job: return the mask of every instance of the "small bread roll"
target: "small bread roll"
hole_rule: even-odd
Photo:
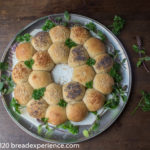
[[[69,50],[69,49],[64,43],[60,42],[55,42],[57,43],[53,43],[49,49],[48,51],[51,57],[55,64],[63,63],[67,63],[68,62]]]
[[[16,48],[16,57],[18,60],[19,61],[23,61],[31,59],[34,53],[35,53],[35,49],[32,47],[31,43],[27,42],[19,44]]]
[[[29,101],[30,99],[31,101],[33,90],[33,89],[29,83],[27,82],[23,83],[21,83],[16,86],[14,90],[14,97],[18,102],[20,105],[26,105]]]
[[[103,42],[99,39],[92,37],[91,38],[87,40],[84,44],[84,46],[87,50],[89,54],[90,57],[94,58],[96,56],[105,52],[105,46]]]
[[[106,54],[103,54],[99,55],[94,58],[96,61],[95,66],[94,64],[94,68],[96,72],[96,73],[107,72],[109,72],[113,65],[113,60],[109,55],[105,53]]]
[[[93,87],[100,92],[104,94],[110,94],[111,93],[113,88],[114,82],[113,78],[108,74],[106,73],[100,73],[102,74],[97,74],[94,79],[93,83]]]
[[[75,68],[74,67],[73,74],[72,80],[80,83],[84,85],[88,82],[93,80],[95,75],[95,73],[92,67],[91,67],[87,65],[83,65]]]
[[[81,101],[80,102],[68,103],[67,108],[66,106],[66,111],[68,120],[70,120],[76,122],[82,121],[86,116],[88,112],[88,111],[85,104]]]
[[[56,105],[51,105],[51,107],[50,105],[48,109],[47,109],[45,117],[48,118],[48,122],[54,125],[58,125],[64,123],[66,120],[67,122],[66,109],[60,106]]]
[[[60,99],[63,99],[62,90],[61,86],[60,85],[55,83],[52,83],[46,87],[46,91],[45,91],[43,99],[45,99],[46,100],[48,104],[55,104],[59,103]]]
[[[50,56],[47,51],[39,51],[37,52],[36,52],[32,58],[34,61],[34,63],[32,67],[33,70],[39,70],[48,71],[52,70],[52,69],[54,66],[54,64]]]
[[[29,77],[29,82],[34,89],[37,89],[45,87],[51,83],[52,81],[50,73],[45,71],[32,71]]]
[[[90,37],[90,33],[87,31],[88,30],[80,26],[75,26],[71,28],[70,38],[76,43],[79,44],[84,44],[84,42]]]
[[[74,67],[75,67],[85,64],[89,57],[89,56],[86,50],[82,45],[78,45],[78,46],[72,48],[70,52],[68,62],[69,66]]]
[[[41,51],[48,50],[48,49],[52,43],[52,41],[51,40],[48,32],[40,31],[42,32],[38,32],[33,38],[32,36],[31,42],[32,46],[38,51]]]
[[[68,39],[70,35],[70,31],[69,28],[66,27],[61,25],[57,25],[56,27],[52,28],[49,32],[51,38],[53,43],[56,42],[65,42],[66,40],[67,39]]]
[[[89,111],[96,111],[103,107],[105,100],[105,99],[104,95],[97,91],[98,90],[92,89],[87,89],[84,97],[83,100],[86,106]]]
[[[24,63],[25,62],[18,62],[15,66],[12,71],[12,77],[13,81],[17,84],[24,82],[26,82],[28,79],[30,72],[31,74],[31,69],[28,68]]]
[[[45,116],[46,111],[48,107],[48,105],[45,100],[41,99],[39,100],[35,100],[33,99],[29,101],[27,105],[27,111],[31,117],[39,119],[46,117]]]
[[[65,101],[70,102],[68,101],[73,101],[74,100],[75,101],[82,100],[83,97],[85,93],[85,87],[79,83],[77,82],[71,81],[73,82],[66,83],[68,84],[63,85],[63,96]]]

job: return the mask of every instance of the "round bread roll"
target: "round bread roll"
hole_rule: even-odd
[[[47,51],[40,51],[36,52],[32,58],[34,60],[34,64],[32,65],[32,69],[35,70],[39,70],[48,71],[52,70],[52,69],[54,66],[54,64],[50,56]]]
[[[96,90],[94,89],[87,89],[84,97],[83,100],[86,106],[89,111],[96,111],[100,109],[102,107],[103,107],[105,100],[105,96]]]
[[[65,101],[69,102],[74,100],[75,101],[81,100],[83,97],[85,93],[85,87],[79,83],[77,82],[71,81],[73,82],[66,83],[68,84],[63,85],[63,96]]]
[[[52,43],[52,41],[51,40],[48,32],[46,32],[40,31],[42,32],[38,32],[33,38],[32,36],[31,42],[32,46],[38,51],[41,51],[48,50],[48,49]]]
[[[70,120],[76,122],[82,121],[86,116],[88,112],[88,111],[85,104],[83,103],[85,102],[79,101],[81,102],[76,102],[70,103],[67,105],[66,110],[68,120]]]
[[[111,93],[113,88],[114,82],[113,78],[108,74],[106,73],[100,73],[102,74],[97,74],[94,79],[93,83],[93,87],[100,92],[104,94],[110,94]]]
[[[70,31],[69,28],[66,27],[61,25],[59,25],[55,27],[50,30],[49,33],[53,43],[56,42],[65,42],[66,40],[67,39],[68,39],[70,35]]]
[[[94,64],[94,68],[96,72],[96,73],[107,72],[109,72],[113,65],[113,60],[109,55],[105,53],[106,54],[103,54],[99,55],[94,58],[96,61],[95,66]]]
[[[55,42],[57,43],[53,43],[49,49],[48,51],[51,57],[55,64],[63,63],[67,63],[68,62],[69,50],[69,49],[64,43],[60,42]]]
[[[12,71],[12,77],[13,81],[17,84],[24,82],[26,82],[28,79],[30,72],[31,74],[31,69],[28,68],[24,63],[25,62],[18,62],[15,66]]]
[[[23,61],[31,59],[34,53],[35,53],[35,49],[32,47],[31,43],[27,42],[19,44],[16,48],[16,57],[18,60],[19,61]]]
[[[70,38],[76,43],[79,44],[84,44],[84,42],[90,37],[90,33],[87,31],[88,30],[80,26],[75,26],[71,28]]]
[[[30,75],[29,76],[29,82],[34,89],[38,89],[44,87],[45,87],[51,83],[52,81],[50,73],[45,71],[32,71]]]
[[[91,67],[87,65],[83,65],[75,68],[74,67],[73,74],[72,80],[80,83],[84,85],[88,82],[92,81],[94,79],[95,73],[92,67]]]
[[[72,48],[70,52],[68,62],[69,66],[74,67],[75,67],[85,64],[89,57],[89,56],[86,50],[82,45],[78,45],[78,46]]]
[[[14,90],[14,97],[18,102],[20,105],[26,105],[29,101],[30,99],[31,101],[33,89],[29,83],[27,82],[24,83],[21,83],[16,86]]]
[[[96,56],[105,52],[105,46],[103,42],[99,39],[92,37],[91,38],[87,40],[84,44],[84,46],[87,50],[89,54],[90,57],[94,58]]]
[[[44,99],[48,102],[47,103],[51,105],[51,104],[55,104],[59,103],[60,99],[63,99],[62,90],[61,86],[55,83],[52,83],[46,87],[46,91],[45,91],[43,99]]]
[[[45,114],[48,107],[48,105],[45,100],[41,99],[39,100],[35,100],[33,99],[29,101],[27,105],[27,111],[31,117],[32,116],[34,118],[40,119],[45,117]]]
[[[47,109],[45,117],[48,118],[48,122],[54,125],[58,125],[64,123],[66,120],[67,122],[66,109],[60,106],[56,105],[51,105],[51,107],[50,105],[48,109]]]

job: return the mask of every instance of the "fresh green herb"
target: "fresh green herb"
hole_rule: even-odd
[[[23,34],[25,35],[18,35],[16,39],[17,42],[25,42],[23,41],[29,42],[31,37],[32,36],[28,33]]]
[[[97,115],[97,111],[91,111],[91,113],[94,113],[92,114]]]
[[[34,64],[34,60],[32,59],[28,60],[23,63],[29,68],[32,69],[32,65]]]
[[[89,58],[86,62],[87,65],[92,66],[96,63],[95,59],[91,58]]]
[[[41,118],[41,120],[44,124],[48,123],[48,118]]]
[[[63,20],[62,19],[61,17],[56,17],[55,20],[59,22]]]
[[[150,111],[150,93],[148,93],[143,91],[141,92],[142,96],[138,104],[134,110],[133,110],[131,114],[132,114],[132,115],[136,113],[134,112],[136,112],[138,108],[142,108],[141,109],[143,112]]]
[[[88,130],[84,129],[83,131],[83,135],[87,138],[89,137],[89,133]]]
[[[137,53],[145,54],[145,50],[143,49],[139,49],[139,47],[138,46],[134,44],[135,45],[132,45],[133,50]]]
[[[68,121],[60,125],[58,125],[58,128],[63,128],[61,129],[69,130],[67,131],[73,134],[77,134],[79,131],[79,127],[78,126],[74,126],[73,123],[72,125],[70,121]]]
[[[85,86],[87,88],[93,88],[93,81],[90,81],[86,83]]]
[[[96,32],[97,28],[96,30],[96,25],[92,22],[89,23],[85,25],[87,29],[92,31],[95,32]]]
[[[2,62],[0,62],[0,70],[2,71],[6,71],[8,68],[8,63]]]
[[[43,97],[44,93],[46,89],[47,88],[41,88],[39,89],[34,89],[32,94],[32,98],[35,98],[33,99],[38,100]]]
[[[70,15],[68,11],[65,11],[64,13],[64,17],[67,22],[70,20]]]
[[[61,98],[58,104],[58,105],[62,107],[66,107],[67,105],[67,103],[62,99]]]
[[[65,45],[69,47],[70,48],[75,47],[73,46],[77,46],[77,44],[70,39],[69,38],[65,41]]]
[[[37,129],[38,136],[39,135],[40,135],[42,131],[42,128],[43,124],[40,124]]]
[[[98,30],[97,33],[97,34],[101,39],[103,42],[106,40],[106,36],[104,35],[102,31]]]
[[[45,31],[47,31],[54,27],[55,27],[55,23],[50,20],[46,20],[45,24],[42,26],[42,30]]]
[[[146,57],[142,57],[138,59],[137,63],[137,67],[140,67],[143,62],[146,61],[150,61],[150,57],[148,56],[144,56]]]
[[[115,35],[119,35],[121,30],[123,29],[125,22],[125,20],[121,18],[121,17],[116,15],[113,20],[114,21],[112,25],[110,25],[110,27],[112,30],[112,31]]]

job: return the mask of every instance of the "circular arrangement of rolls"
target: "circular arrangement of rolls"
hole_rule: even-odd
[[[16,85],[14,92],[14,96],[18,103],[27,107],[27,111],[31,117],[40,119],[44,117],[48,118],[48,122],[54,125],[58,125],[63,123],[68,120],[78,122],[84,120],[88,113],[88,111],[96,111],[103,107],[106,99],[105,96],[111,93],[113,88],[114,82],[113,78],[108,74],[113,65],[113,60],[106,52],[105,46],[103,42],[99,39],[91,36],[89,31],[84,28],[80,26],[75,26],[71,28],[72,29],[59,25],[50,30],[49,32],[40,32],[31,38],[31,42],[20,43],[16,49],[16,56],[19,62],[14,66],[12,73],[12,77]],[[56,64],[67,64],[74,69],[73,72],[72,81],[64,85],[55,84],[51,76],[51,72],[55,65]],[[34,89],[39,89],[45,87],[46,89],[44,95],[40,100],[36,100],[32,99],[32,93]],[[69,38],[79,45],[70,49],[65,45],[65,41]],[[34,63],[31,70],[23,62],[32,58],[34,61]],[[86,63],[89,58],[93,58],[96,62],[94,66],[90,66],[86,64]],[[62,107],[58,105],[58,104],[61,99],[64,99],[67,103],[67,107]],[[85,87],[86,83],[92,81],[93,81],[93,88],[89,89]]]

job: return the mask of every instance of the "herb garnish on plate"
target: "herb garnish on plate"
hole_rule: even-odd
[[[34,98],[34,100],[38,100],[44,96],[44,91],[45,93],[46,88],[41,88],[39,89],[34,89],[32,94],[32,98]]]
[[[92,66],[96,63],[95,59],[91,58],[89,58],[86,62],[87,65]]]
[[[69,47],[70,48],[75,47],[73,46],[77,46],[77,44],[69,38],[65,41],[65,45]]]
[[[25,35],[18,35],[16,39],[17,42],[25,42],[23,41],[29,42],[31,37],[32,36],[28,33],[23,34]]]
[[[44,31],[47,31],[56,26],[56,24],[50,20],[46,20],[45,24],[42,26],[42,30]]]
[[[32,59],[24,61],[24,64],[30,69],[32,69],[32,65],[34,64],[34,61],[35,60]]]
[[[85,86],[87,88],[93,88],[93,81],[90,81],[86,83]]]
[[[66,107],[67,106],[67,102],[62,99],[61,98],[58,104],[58,105],[62,107]]]

